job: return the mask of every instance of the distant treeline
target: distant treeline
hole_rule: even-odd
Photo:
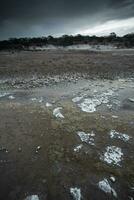
[[[71,35],[64,35],[60,37],[55,37],[51,36],[45,37],[27,38],[11,38],[7,40],[0,41],[0,50],[27,50],[31,47],[41,47],[46,45],[65,46],[63,47],[67,46],[80,44],[99,45],[108,45],[110,44],[115,46],[118,48],[133,48],[134,46],[134,33],[132,33],[125,35],[121,37],[117,36],[114,32],[107,36],[99,36],[101,37],[95,36],[88,36],[90,35],[84,36],[79,34],[75,36]]]

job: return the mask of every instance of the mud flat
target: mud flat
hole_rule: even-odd
[[[134,76],[134,70],[133,66],[134,60],[133,51],[116,51],[104,52],[48,50],[41,52],[0,52],[0,71],[1,73],[0,90],[0,186],[1,190],[0,195],[1,200],[72,200],[108,200],[106,199],[131,200],[134,198]]]

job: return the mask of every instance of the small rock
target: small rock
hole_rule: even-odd
[[[37,146],[37,148],[35,149],[40,150],[41,148],[41,146]]]
[[[103,180],[99,181],[98,185],[100,189],[106,193],[112,194],[115,198],[117,198],[117,194],[115,190],[111,187],[107,179],[105,177]]]
[[[36,101],[38,99],[36,98],[31,98],[31,101]]]
[[[129,200],[134,200],[134,198],[130,196],[129,195]]]
[[[110,180],[113,182],[115,182],[115,180],[116,180],[114,176],[110,176]]]
[[[12,100],[16,98],[13,96],[11,94],[8,98]]]
[[[83,146],[83,144],[79,144],[81,145],[78,145],[74,148],[74,152],[79,152],[80,150]]]
[[[74,188],[70,188],[70,192],[74,200],[81,200],[82,196],[81,195],[81,189],[76,187]]]
[[[64,117],[60,111],[61,109],[62,111],[62,107],[58,107],[53,110],[53,115],[58,118],[64,118]]]
[[[42,96],[39,100],[39,103],[42,103],[43,102],[43,98]]]
[[[37,146],[36,149],[36,153],[38,153],[38,152],[41,148],[41,146]]]
[[[46,179],[43,179],[42,182],[44,184],[47,182]]]
[[[20,146],[18,149],[18,152],[21,152],[22,150],[22,148]]]
[[[119,116],[113,115],[112,114],[112,118],[117,119],[118,117]]]
[[[8,150],[4,147],[0,147],[0,151],[2,151],[8,153]]]
[[[132,98],[127,99],[132,102],[134,102],[134,99]]]
[[[38,195],[31,195],[27,196],[24,200],[39,200],[39,199]]]
[[[47,102],[46,105],[46,107],[51,107],[53,105],[51,103]]]

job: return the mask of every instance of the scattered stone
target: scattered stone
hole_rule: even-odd
[[[134,102],[134,99],[132,98],[127,99],[132,102]]]
[[[42,182],[44,184],[48,181],[45,179],[43,179]]]
[[[114,146],[108,146],[106,149],[106,153],[105,151],[104,155],[101,155],[100,159],[104,161],[108,164],[117,165],[117,166],[121,166],[120,163],[121,162],[123,158],[122,159],[123,154],[121,148]]]
[[[63,120],[64,117],[60,111],[61,109],[62,111],[62,107],[57,107],[59,108],[55,108],[53,111],[53,115],[57,118],[62,118]]]
[[[106,119],[106,117],[102,115],[101,114],[101,118]]]
[[[125,89],[125,87],[119,87],[119,89]]]
[[[52,105],[52,104],[47,102],[46,105],[46,107],[51,107]]]
[[[117,198],[117,194],[115,190],[111,187],[107,179],[106,178],[104,179],[98,183],[99,188],[106,193],[108,193],[112,195]]]
[[[112,104],[107,104],[107,106],[110,110],[112,108]]]
[[[101,94],[97,94],[92,96],[94,97],[84,99],[80,104],[77,105],[81,108],[81,110],[85,112],[92,113],[96,111],[96,108],[102,104],[107,104],[109,105],[106,106],[110,106],[111,109],[111,105],[108,104],[108,102],[109,104],[109,97],[113,95],[114,91],[112,90],[107,90],[107,91]]]
[[[0,94],[0,98],[3,97],[7,96],[8,94],[9,96],[9,93],[3,92],[1,93]]]
[[[42,96],[39,100],[39,103],[42,103],[43,102],[43,98]]]
[[[110,132],[110,136],[113,140],[113,138],[116,139],[120,139],[124,141],[125,142],[127,142],[130,138],[130,136],[129,135],[120,133],[114,130],[111,130]]]
[[[38,153],[41,148],[41,146],[37,146],[36,149],[36,153]]]
[[[93,132],[89,133],[86,133],[82,131],[78,131],[77,134],[80,138],[82,142],[83,142],[87,143],[91,145],[95,145],[94,142],[94,138],[95,134]]]
[[[12,95],[11,94],[8,98],[12,100],[16,98]]]
[[[81,101],[83,97],[81,95],[80,97],[76,97],[71,100],[75,103],[80,101],[80,99]]]
[[[81,144],[79,145],[74,148],[74,152],[79,152],[80,150],[83,146],[83,144]]]
[[[0,147],[0,151],[2,151],[8,153],[8,150],[4,147]]]
[[[89,113],[92,113],[96,111],[96,107],[101,104],[99,100],[91,98],[87,98],[89,99],[83,99],[85,100],[81,103],[77,105],[81,108],[82,111]]]
[[[41,148],[41,146],[37,146],[37,150],[40,150]]]
[[[134,198],[130,196],[129,197],[128,196],[129,200],[134,200]]]
[[[31,98],[31,101],[37,101],[37,98]]]
[[[112,119],[113,118],[117,119],[119,117],[115,115],[112,115]]]
[[[81,200],[81,189],[80,189],[76,187],[74,188],[70,188],[70,192],[74,200]]]
[[[39,200],[39,199],[38,195],[30,195],[26,197],[25,200]]]
[[[21,152],[22,150],[22,148],[20,146],[18,149],[18,152]]]
[[[0,163],[8,163],[10,161],[6,160],[0,160]]]
[[[93,93],[97,93],[98,92],[95,88],[93,91]]]
[[[113,182],[115,182],[115,180],[116,180],[114,176],[110,176],[110,180]]]

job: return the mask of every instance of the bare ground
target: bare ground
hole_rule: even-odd
[[[134,130],[134,84],[133,80],[134,70],[134,51],[99,52],[79,51],[51,51],[40,52],[0,52],[0,73],[1,81],[6,80],[6,84],[0,83],[0,178],[0,200],[23,200],[30,195],[37,194],[40,200],[112,200],[116,199],[123,200],[131,200],[134,196]],[[115,93],[108,97],[109,102],[98,106],[96,111],[91,113],[84,112],[80,109],[79,104],[72,101],[72,98],[84,95],[82,103],[86,97],[91,100],[96,94],[98,99],[107,92],[112,91]],[[105,151],[108,145],[118,147],[123,151],[123,158],[120,163],[120,166],[115,164],[109,164],[100,158]],[[87,133],[95,132],[95,140],[93,146],[81,141],[77,134],[77,131],[83,131]],[[117,192],[117,198],[111,193],[104,192],[98,186],[98,182],[107,179],[110,185]],[[124,133],[130,136],[130,140],[126,142],[117,138],[112,140],[109,136],[110,130],[115,130],[120,133]],[[76,187],[81,190],[81,199],[71,196],[70,189]],[[62,107],[63,118],[54,117],[53,110],[58,107]],[[73,148],[83,143],[83,147],[76,153]],[[43,80],[41,85],[37,84],[39,79]],[[47,102],[53,104],[49,107],[45,106]],[[111,181],[110,176],[115,177],[115,182]],[[53,82],[49,85],[50,80],[53,76]],[[35,76],[34,80],[30,81],[32,76]],[[58,74],[58,81],[54,78]],[[48,85],[43,84],[47,80]],[[108,100],[104,95],[104,101]],[[31,88],[34,83],[35,89]]]
[[[104,78],[108,78],[113,79],[119,76],[121,77],[126,76],[124,77],[133,76],[134,70],[133,71],[134,56],[134,50],[115,51],[105,52],[81,51],[76,50],[72,51],[48,50],[46,51],[31,51],[25,52],[27,51],[13,52],[0,52],[0,74],[1,78],[6,77],[27,76],[35,74],[39,76],[56,75],[67,73],[71,74],[74,73],[79,73],[83,75],[83,73],[92,78],[98,78],[96,77]]]

